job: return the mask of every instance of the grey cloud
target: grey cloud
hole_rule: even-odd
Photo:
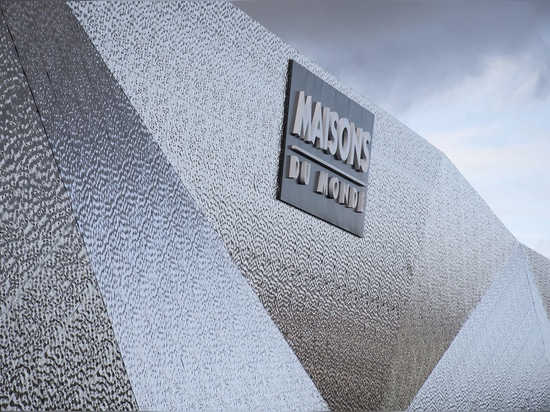
[[[447,87],[463,76],[480,72],[484,56],[499,55],[518,56],[548,52],[548,44],[543,40],[550,24],[550,3],[542,1],[375,1],[331,0],[309,1],[265,0],[261,1],[236,1],[236,5],[294,47],[301,51],[324,68],[371,100],[392,112],[404,110],[416,99]],[[544,95],[548,87],[548,77],[540,76],[540,96]],[[544,56],[541,60],[541,74],[549,73],[550,69],[548,58]]]

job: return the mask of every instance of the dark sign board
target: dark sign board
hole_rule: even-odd
[[[288,81],[282,155],[283,159],[279,179],[279,199],[358,236],[363,236],[367,189],[374,119],[373,114],[291,59],[289,63],[289,77]]]

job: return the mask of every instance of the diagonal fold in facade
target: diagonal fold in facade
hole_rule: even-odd
[[[2,2],[2,4],[62,180],[66,186],[90,261],[108,312],[138,407],[145,410],[249,410],[326,410],[326,404],[254,293],[229,257],[223,246],[157,145],[67,6],[60,2],[31,2]],[[77,386],[85,384],[74,380],[70,384]],[[49,393],[37,393],[39,400]]]
[[[136,402],[106,307],[55,160],[24,71],[3,13],[5,4],[0,4],[0,143],[0,410],[78,409],[111,410],[137,409]]]

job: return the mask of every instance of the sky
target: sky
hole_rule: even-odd
[[[443,152],[451,160],[498,217],[520,242],[550,258],[550,1],[510,0],[446,0],[392,1],[372,0],[237,0],[234,4],[310,59],[406,125]]]

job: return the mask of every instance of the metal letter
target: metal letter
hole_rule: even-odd
[[[289,158],[287,172],[287,178],[295,179],[299,176],[300,164],[299,160],[297,156],[291,155]]]
[[[358,195],[358,199],[357,206],[354,212],[361,213],[365,212],[366,202],[366,192],[359,192]]]
[[[356,207],[358,203],[358,192],[356,188],[352,187],[350,187],[349,190],[348,201],[346,206],[349,208],[356,208]]]
[[[298,183],[304,185],[308,185],[310,180],[311,163],[305,161],[301,161],[303,162],[300,162],[300,169]]]
[[[337,199],[339,192],[339,187],[340,183],[338,179],[336,177],[332,177],[329,179],[328,192],[328,197],[333,199]]]
[[[306,141],[311,141],[311,119],[312,99],[310,95],[306,97],[304,92],[300,91],[297,95],[296,102],[296,110],[293,127],[292,134]]]
[[[350,187],[349,184],[345,183],[346,182],[341,182],[340,184],[338,200],[338,203],[343,204],[349,203],[348,202],[348,196]]]
[[[355,129],[352,122],[350,126],[351,135],[350,136],[350,146],[351,144],[350,151],[346,163],[353,166],[354,170],[360,170],[360,165],[362,149],[362,136],[363,130],[360,128]]]
[[[336,159],[345,161],[347,158],[349,153],[350,147],[350,124],[348,118],[341,118],[338,122],[337,136],[338,134],[337,144]]]
[[[322,107],[320,102],[315,102],[314,107],[314,111],[312,121],[310,137],[312,144],[316,145],[322,143],[323,136],[322,111]]]
[[[365,173],[368,171],[370,160],[369,146],[371,137],[370,132],[366,131],[362,133],[362,153],[360,163],[360,170]]]
[[[331,155],[335,155],[337,148],[338,135],[337,131],[337,127],[339,120],[339,116],[337,112],[331,112],[329,122],[329,132],[327,142],[327,147],[325,150],[326,153],[330,153]]]
[[[330,115],[330,108],[326,107],[323,108],[322,125],[323,129],[322,138],[316,145],[316,147],[322,149],[326,151],[328,143],[328,139],[330,126],[329,127]]]
[[[324,195],[328,195],[328,175],[327,173],[323,171],[319,171],[317,174],[317,181],[316,186],[314,191],[317,193],[323,194]]]

